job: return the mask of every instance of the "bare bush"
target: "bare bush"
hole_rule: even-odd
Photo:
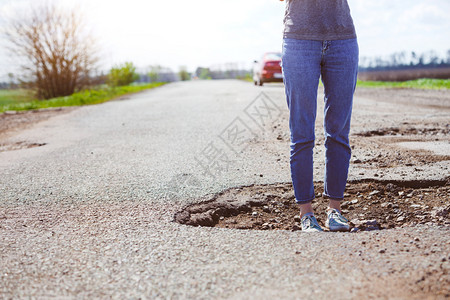
[[[6,34],[9,41],[11,54],[19,56],[23,64],[25,80],[36,90],[37,96],[42,99],[71,95],[76,91],[89,84],[90,75],[95,69],[97,61],[95,41],[90,33],[88,33],[80,11],[75,9],[70,11],[58,8],[55,4],[47,4],[32,8],[28,14],[10,21]]]

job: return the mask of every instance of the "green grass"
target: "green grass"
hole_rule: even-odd
[[[0,106],[17,103],[28,102],[32,100],[33,100],[32,94],[28,91],[24,89],[15,89],[11,90],[0,90]]]
[[[29,110],[54,107],[73,106],[99,104],[119,97],[123,95],[134,93],[161,86],[166,83],[151,83],[151,84],[127,86],[112,88],[106,87],[81,91],[73,94],[70,96],[54,98],[47,100],[31,100],[28,94],[28,99],[24,90],[10,91],[0,91],[0,113],[7,111],[12,111]]]
[[[237,79],[249,82],[253,82],[253,78],[251,74],[246,74],[243,76],[238,76]]]
[[[357,87],[381,88],[402,88],[425,89],[450,89],[450,79],[419,79],[415,80],[400,82],[373,81],[362,81],[358,80]]]

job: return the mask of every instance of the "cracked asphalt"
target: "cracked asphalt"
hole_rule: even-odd
[[[187,205],[195,203],[227,188],[253,184],[265,184],[290,181],[287,107],[282,84],[255,87],[242,80],[180,82],[99,105],[82,107],[46,120],[8,137],[8,143],[36,143],[44,146],[0,152],[0,298],[9,299],[40,298],[187,299],[299,299],[304,298],[365,299],[446,299],[450,297],[450,251],[449,226],[408,226],[388,230],[351,233],[306,233],[286,231],[239,230],[185,226],[174,222],[174,214]],[[403,180],[448,178],[450,162],[443,154],[449,153],[448,134],[424,137],[379,137],[369,140],[361,140],[353,135],[353,158],[363,162],[351,166],[350,179],[378,178]],[[356,93],[352,133],[409,124],[413,126],[448,128],[450,105],[448,93],[431,92],[413,98],[415,92],[400,91],[399,102],[395,99],[396,92],[362,90]],[[409,151],[418,157],[416,161],[384,167],[364,162],[373,156],[398,151]],[[273,113],[262,126],[252,112],[263,103],[270,105]],[[316,181],[323,177],[323,153],[319,137],[316,152]],[[247,139],[230,141],[233,134],[246,128]],[[322,132],[319,106],[317,137]],[[420,161],[423,156],[440,158]]]

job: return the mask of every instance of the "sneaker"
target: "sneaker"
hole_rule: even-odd
[[[301,225],[302,231],[307,232],[319,232],[323,231],[323,230],[318,223],[314,215],[305,215],[301,220]]]
[[[328,209],[327,212],[327,219],[325,223],[325,226],[331,231],[348,231],[350,227],[348,223],[350,222],[344,217],[341,214],[338,209]]]

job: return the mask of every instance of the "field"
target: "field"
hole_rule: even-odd
[[[2,107],[6,105],[28,102],[33,99],[32,95],[26,90],[22,89],[17,89],[13,90],[0,90],[0,107]]]
[[[440,68],[430,68],[412,69],[390,70],[359,71],[358,77],[360,80],[369,81],[403,81],[414,80],[422,78],[446,79],[450,78],[450,68],[446,67]]]
[[[7,111],[19,111],[55,107],[76,106],[102,103],[116,98],[123,95],[137,92],[148,89],[154,88],[162,85],[165,83],[150,83],[152,84],[126,86],[114,88],[104,87],[81,91],[65,97],[60,97],[47,100],[36,100],[27,90],[0,90],[0,113]]]

